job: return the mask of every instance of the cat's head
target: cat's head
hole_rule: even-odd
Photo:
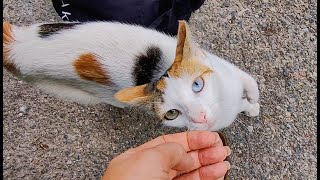
[[[119,101],[130,104],[146,104],[151,105],[152,109],[164,122],[167,126],[182,127],[188,127],[188,129],[211,129],[215,125],[213,108],[215,99],[217,99],[216,94],[214,78],[213,79],[214,70],[210,66],[209,53],[206,52],[197,47],[193,41],[187,24],[185,21],[180,21],[178,32],[176,54],[173,64],[167,71],[158,81],[151,83],[124,89],[116,93],[115,97]]]

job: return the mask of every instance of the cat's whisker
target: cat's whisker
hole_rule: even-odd
[[[241,124],[244,129],[247,129],[247,125],[243,122],[242,121],[240,118],[237,118],[238,122]]]

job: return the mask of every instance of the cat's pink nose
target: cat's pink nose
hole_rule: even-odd
[[[196,123],[207,123],[206,114],[203,112],[201,112],[199,116],[199,118],[195,119],[191,119]]]

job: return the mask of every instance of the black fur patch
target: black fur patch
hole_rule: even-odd
[[[161,63],[162,53],[161,49],[158,47],[153,45],[153,46],[148,47],[145,53],[142,53],[137,56],[134,68],[132,73],[135,80],[136,85],[140,85],[144,84],[149,83],[154,79],[154,74],[155,76],[158,72],[159,73],[161,66],[160,68]]]
[[[38,33],[41,38],[45,38],[57,33],[58,31],[68,29],[74,28],[77,25],[82,23],[52,23],[50,24],[43,24],[39,26],[39,31]]]

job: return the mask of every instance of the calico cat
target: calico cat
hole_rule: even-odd
[[[134,25],[123,24],[114,22],[104,22],[36,24],[26,27],[17,27],[7,22],[3,22],[3,65],[10,72],[19,78],[65,100],[71,100],[83,104],[89,104],[106,103],[121,108],[129,105],[147,107],[148,111],[152,111],[163,121],[165,125],[177,127],[187,127],[191,130],[210,130],[214,131],[229,126],[235,119],[238,113],[243,112],[250,116],[257,116],[259,112],[259,106],[258,102],[259,94],[257,83],[253,78],[230,63],[196,46],[192,39],[191,33],[186,21],[179,21],[179,25],[177,38],[166,35],[157,31]]]

